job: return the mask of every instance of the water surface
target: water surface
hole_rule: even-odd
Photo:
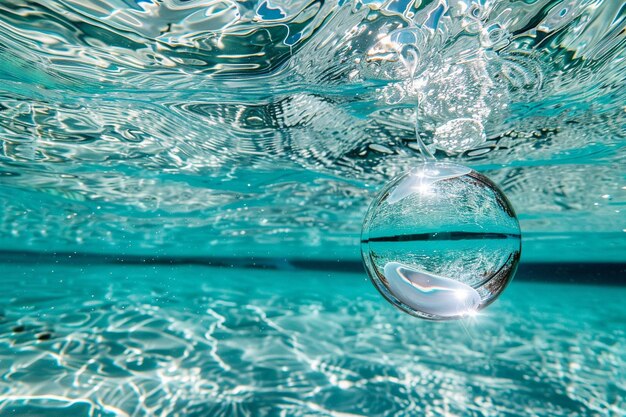
[[[56,250],[154,255],[282,256],[286,253],[314,258],[357,259],[360,224],[373,193],[395,175],[415,165],[421,158],[413,129],[415,105],[420,96],[420,133],[439,159],[459,162],[484,172],[503,188],[520,216],[528,260],[623,261],[626,252],[625,179],[625,9],[623,1],[370,1],[364,2],[262,1],[6,0],[0,6],[0,248],[16,250]],[[390,46],[388,34],[411,25],[415,28],[412,47],[414,82]],[[452,139],[462,135],[476,139],[458,148]]]

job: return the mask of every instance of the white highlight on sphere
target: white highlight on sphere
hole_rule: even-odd
[[[425,311],[443,318],[451,318],[469,315],[478,309],[481,299],[477,291],[470,286],[449,278],[439,276],[417,270],[397,262],[389,262],[384,267],[384,275],[387,280],[389,288],[398,299],[415,310]]]

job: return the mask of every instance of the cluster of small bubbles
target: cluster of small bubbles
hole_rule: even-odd
[[[469,118],[457,118],[444,123],[438,126],[435,130],[433,137],[433,145],[440,149],[444,149],[453,152],[461,152],[474,148],[483,143],[486,139],[483,126],[481,122],[475,119]]]
[[[368,70],[371,63],[389,63],[398,62],[403,65],[394,68],[405,71],[401,73],[389,74],[394,78],[398,78],[404,80],[415,77],[419,73],[420,73],[432,58],[436,50],[442,46],[442,38],[433,36],[432,31],[416,26],[412,26],[394,30],[380,39],[372,48],[368,50],[366,58],[363,62],[365,66],[364,70]]]
[[[476,26],[467,26],[471,30],[475,29],[483,52],[470,55],[459,61],[454,57],[446,57],[438,53],[446,39],[445,33],[438,35],[424,27],[417,25],[396,29],[383,36],[369,51],[364,62],[369,64],[380,63],[379,68],[384,68],[383,63],[396,63],[396,72],[385,71],[388,75],[399,80],[378,89],[378,96],[387,106],[417,103],[418,121],[417,127],[428,146],[452,154],[459,154],[480,147],[487,139],[486,128],[500,119],[507,106],[507,91],[493,79],[493,70],[498,71],[499,67],[494,65],[487,55],[489,50],[501,49],[510,43],[510,34],[501,24],[485,24],[489,12],[488,8],[474,4],[464,9],[463,18],[472,20]]]
[[[501,49],[509,45],[511,36],[509,32],[498,23],[495,23],[491,25],[482,29],[480,33],[480,41],[481,45],[485,48],[497,50]]]
[[[412,315],[431,320],[448,320],[471,316],[494,301],[502,292],[514,275],[520,255],[521,245],[519,224],[511,204],[495,184],[482,174],[460,165],[437,162],[427,162],[392,180],[379,194],[370,206],[364,222],[361,239],[362,256],[369,276],[382,295],[395,306]]]
[[[498,92],[497,86],[490,78],[486,62],[482,59],[474,59],[461,63],[441,66],[437,72],[433,71],[425,85],[421,90],[418,114],[422,131],[432,138],[433,143],[437,148],[449,153],[458,153],[466,151],[482,144],[485,140],[484,123],[491,118],[494,111],[504,105],[506,96]]]

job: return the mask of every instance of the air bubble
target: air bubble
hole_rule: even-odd
[[[426,162],[391,181],[380,193],[369,208],[363,227],[361,241],[362,256],[369,276],[382,295],[395,306],[412,315],[431,320],[446,320],[468,317],[490,304],[500,295],[515,273],[521,252],[521,240],[519,224],[511,204],[497,186],[485,176],[464,166],[439,162]]]

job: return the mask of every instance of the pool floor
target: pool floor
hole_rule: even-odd
[[[13,417],[154,416],[502,416],[626,416],[626,287],[513,282],[498,301],[476,317],[463,321],[436,323],[419,320],[399,312],[381,298],[364,274],[293,270],[264,270],[208,267],[25,265],[1,265],[0,294],[0,415]]]

